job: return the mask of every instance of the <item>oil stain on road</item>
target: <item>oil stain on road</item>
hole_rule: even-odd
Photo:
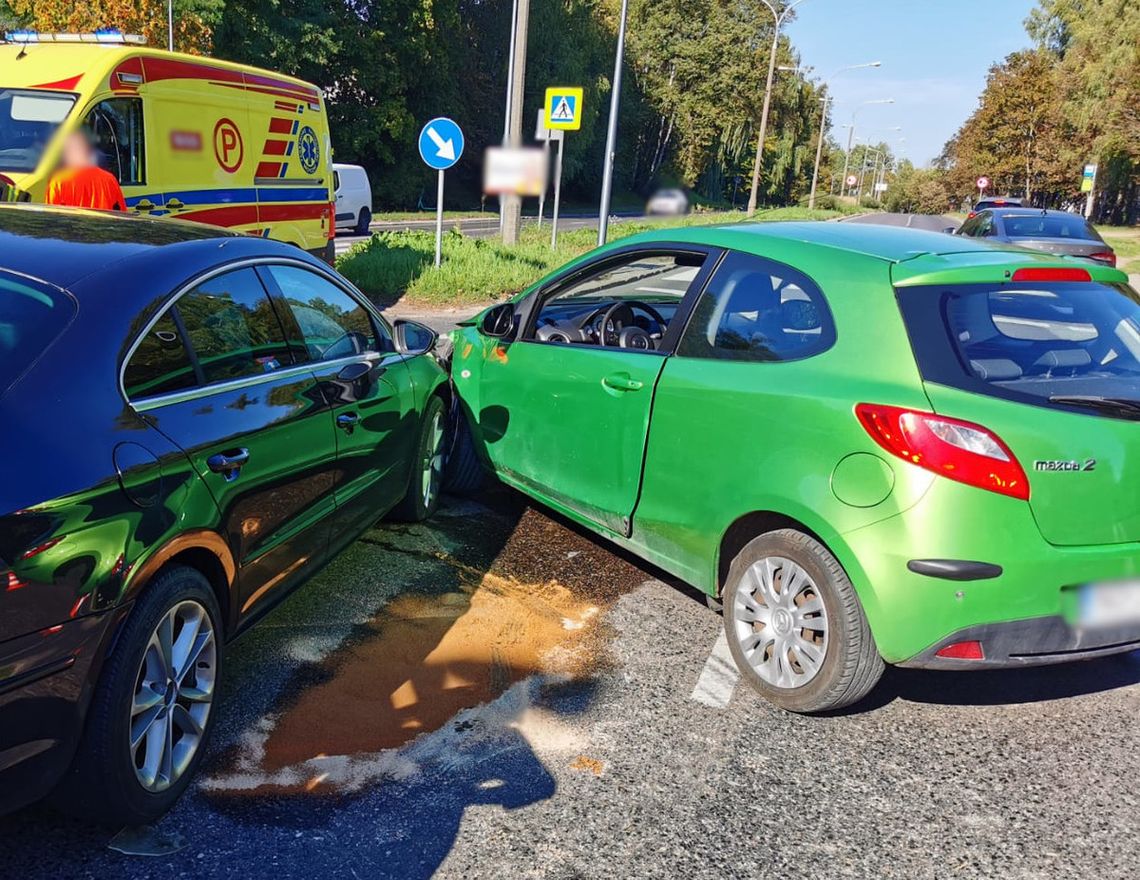
[[[379,555],[382,570],[403,571],[411,559],[419,571],[410,592],[399,594],[328,655],[299,669],[278,706],[255,724],[204,783],[204,789],[217,795],[267,795],[354,792],[384,779],[403,779],[415,773],[423,756],[448,748],[448,737],[475,724],[543,726],[528,716],[529,688],[586,682],[606,665],[604,609],[650,577],[647,573],[570,528],[508,497],[505,512],[471,504],[454,506],[431,523],[418,526],[381,525],[363,538]]]

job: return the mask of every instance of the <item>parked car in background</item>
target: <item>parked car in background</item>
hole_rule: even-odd
[[[1020,198],[1010,197],[984,197],[974,204],[968,213],[968,218],[972,218],[979,212],[992,208],[1015,207],[1021,207],[1023,203]]]
[[[688,196],[683,190],[675,188],[657,190],[647,202],[646,213],[652,216],[675,216],[689,213],[690,203]]]
[[[503,481],[722,601],[727,643],[744,678],[772,702],[799,713],[832,710],[856,702],[872,689],[886,664],[973,670],[1059,662],[1140,648],[1140,592],[1135,549],[1140,537],[1140,446],[1140,298],[1122,273],[1108,266],[909,229],[867,225],[791,223],[672,229],[634,236],[588,254],[460,327],[452,374],[474,451]]]
[[[330,135],[322,91],[307,82],[254,67],[145,47],[143,38],[100,30],[94,43],[91,34],[40,34],[20,31],[0,38],[0,173],[7,176],[18,197],[41,204],[69,133],[83,130],[101,156],[101,165],[118,179],[130,212],[155,217],[191,220],[290,243],[332,263],[335,256]]]
[[[336,228],[350,228],[358,235],[368,235],[372,217],[372,193],[366,170],[361,166],[338,163],[334,163],[333,167],[336,208]]]
[[[984,238],[1057,254],[1065,254],[1092,259],[1112,266],[1116,266],[1116,254],[1087,220],[1080,215],[1061,211],[1026,208],[994,208],[985,210],[970,218],[958,229],[957,234],[969,237]]]
[[[31,206],[0,206],[0,422],[0,456],[7,464],[0,485],[0,813],[54,791],[57,804],[101,822],[138,824],[159,817],[185,789],[202,757],[216,714],[214,700],[225,669],[224,647],[386,512],[417,521],[431,514],[439,498],[448,382],[433,354],[435,333],[411,322],[388,324],[358,291],[324,264],[291,246],[194,224]]]

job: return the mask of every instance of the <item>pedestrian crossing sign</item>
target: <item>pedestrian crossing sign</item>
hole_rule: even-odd
[[[545,121],[547,129],[564,130],[579,130],[581,126],[582,103],[584,90],[579,87],[554,87],[546,89],[545,112]]]

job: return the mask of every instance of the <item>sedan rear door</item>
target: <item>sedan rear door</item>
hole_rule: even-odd
[[[278,312],[252,266],[210,276],[187,291],[148,328],[130,354],[123,372],[124,391],[137,411],[185,452],[214,498],[220,514],[219,530],[228,543],[238,566],[239,602],[230,617],[239,622],[280,596],[326,558],[330,516],[334,510],[335,439],[330,407],[302,354],[291,351]]]

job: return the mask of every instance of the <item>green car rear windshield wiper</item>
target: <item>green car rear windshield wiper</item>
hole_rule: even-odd
[[[1085,407],[1112,413],[1132,419],[1140,420],[1140,400],[1121,398],[1113,398],[1094,395],[1054,395],[1049,397],[1049,402],[1058,404]]]

